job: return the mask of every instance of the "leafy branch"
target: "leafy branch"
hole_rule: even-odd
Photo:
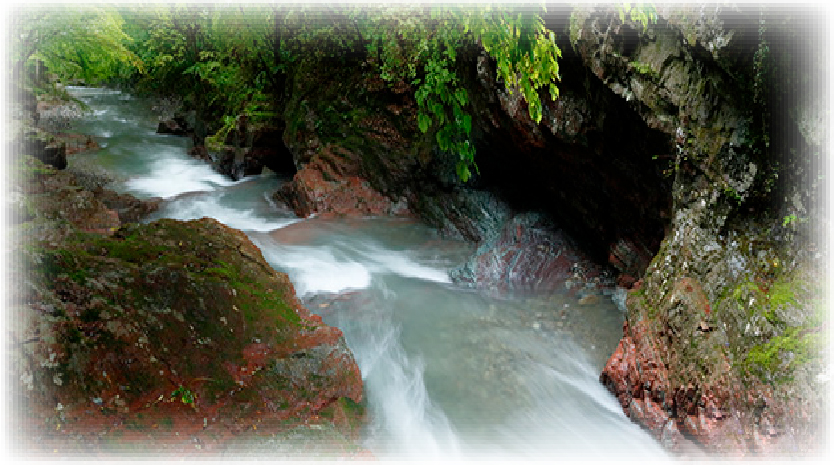
[[[472,169],[478,171],[475,161],[475,148],[471,141],[472,117],[468,111],[470,97],[457,73],[458,50],[478,42],[497,63],[497,77],[510,93],[521,92],[528,105],[529,115],[538,124],[543,117],[539,90],[547,86],[552,100],[558,98],[558,89],[554,82],[559,79],[558,59],[562,54],[556,45],[554,33],[548,30],[540,16],[528,9],[513,10],[507,7],[489,5],[476,8],[435,7],[428,9],[421,7],[398,9],[385,6],[371,12],[356,13],[354,17],[370,56],[377,61],[381,77],[389,82],[402,81],[415,85],[415,98],[419,108],[417,119],[419,129],[424,133],[432,131],[441,150],[458,155],[456,170],[461,180],[467,182],[472,176]]]

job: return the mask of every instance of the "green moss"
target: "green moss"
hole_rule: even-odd
[[[732,350],[738,357],[739,368],[743,375],[752,375],[763,382],[778,385],[792,381],[797,369],[820,360],[824,340],[821,329],[827,313],[824,304],[822,290],[816,279],[807,277],[803,267],[790,272],[783,271],[780,260],[767,256],[771,259],[763,265],[756,274],[758,281],[746,281],[726,287],[714,305],[715,310],[723,311],[726,306],[724,322],[732,324],[729,337]],[[754,325],[759,332],[755,335],[747,331],[750,324]]]
[[[644,63],[637,61],[633,61],[628,64],[633,70],[640,74],[648,77],[654,79],[658,78],[658,74],[655,72],[650,64]]]
[[[744,359],[744,364],[748,370],[759,377],[763,381],[778,384],[793,380],[793,371],[797,368],[819,358],[824,343],[823,338],[819,332],[810,332],[799,327],[793,327],[786,330],[782,335],[774,337],[766,343],[754,346]]]
[[[235,278],[238,277],[237,271],[233,270],[231,266],[225,262],[221,260],[217,260],[218,266],[210,267],[203,270],[203,274],[211,276],[215,276],[221,279],[234,281]]]
[[[149,244],[140,240],[122,241],[114,241],[108,238],[96,240],[94,245],[102,249],[103,254],[132,263],[141,263],[146,261],[164,256],[170,256],[171,250],[164,246],[154,245]]]
[[[772,285],[767,296],[768,297],[771,310],[776,310],[780,307],[789,305],[797,307],[801,305],[800,304],[796,297],[796,289],[800,286],[796,280],[791,282],[783,283],[776,283]]]
[[[39,160],[29,155],[25,155],[16,159],[16,162],[12,169],[12,173],[15,179],[16,180],[27,181],[39,176],[45,176],[57,174],[57,169],[54,168],[43,163]]]
[[[201,399],[209,405],[214,405],[218,398],[222,398],[226,394],[231,391],[238,388],[237,384],[227,372],[223,372],[206,382],[204,389],[205,390],[200,393]]]
[[[225,145],[226,138],[231,130],[235,127],[236,119],[227,115],[224,119],[224,125],[213,135],[205,137],[204,144],[209,151],[218,152],[222,151]]]
[[[365,406],[361,403],[356,402],[349,398],[345,397],[340,397],[335,403],[335,404],[326,408],[320,412],[320,415],[330,420],[333,420],[336,414],[337,407],[341,409],[347,420],[346,423],[348,427],[346,429],[351,430],[360,426],[363,417],[365,413]]]

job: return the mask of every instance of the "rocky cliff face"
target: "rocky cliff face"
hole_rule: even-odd
[[[27,157],[16,158],[10,228],[18,256],[13,266],[11,310],[17,314],[8,338],[9,378],[19,420],[29,431],[21,436],[27,450],[50,452],[122,453],[220,453],[274,440],[281,451],[283,434],[294,428],[309,429],[311,439],[321,440],[321,452],[344,457],[350,452],[363,392],[360,372],[339,330],[326,325],[301,305],[286,275],[275,272],[244,234],[208,218],[186,222],[162,220],[148,224],[125,223],[155,205],[81,188],[73,176]]]
[[[764,109],[789,92],[775,78],[789,76],[789,71],[771,70],[768,78],[759,75],[758,55],[767,41],[764,30],[781,30],[772,14],[760,16],[760,36],[754,17],[746,21],[740,12],[722,12],[718,6],[699,10],[663,9],[660,22],[642,33],[636,28],[621,23],[614,12],[594,9],[575,12],[572,34],[584,63],[607,87],[624,98],[649,127],[661,129],[676,144],[671,221],[667,235],[628,303],[629,312],[624,337],[600,378],[620,399],[625,412],[675,451],[737,456],[805,453],[821,449],[821,417],[827,385],[821,380],[824,360],[823,246],[819,224],[798,227],[792,205],[781,202],[804,190],[805,178],[787,178],[786,167],[815,161],[822,148],[794,135],[804,134],[803,120],[771,120]],[[806,64],[795,80],[817,79],[815,68]],[[786,52],[776,40],[770,44],[775,58]],[[805,198],[806,210],[815,211],[815,196]],[[784,151],[803,155],[796,160],[780,159]],[[757,94],[770,78],[769,97]],[[782,179],[782,187],[770,186],[770,179]],[[778,145],[765,150],[763,139]]]

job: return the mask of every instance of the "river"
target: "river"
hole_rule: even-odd
[[[327,323],[341,328],[363,374],[369,418],[362,432],[362,444],[380,460],[545,460],[549,459],[620,460],[663,460],[668,457],[658,443],[625,417],[616,399],[597,381],[601,369],[620,338],[624,314],[607,295],[595,305],[579,305],[577,298],[562,291],[545,294],[499,294],[459,287],[451,282],[446,271],[463,262],[474,246],[442,237],[431,228],[413,220],[373,218],[355,219],[297,219],[289,209],[272,201],[270,196],[287,177],[268,172],[235,182],[213,171],[210,166],[187,155],[189,138],[155,134],[157,120],[147,101],[116,91],[91,88],[70,88],[73,94],[90,106],[90,112],[76,123],[74,131],[94,136],[102,149],[72,157],[118,176],[109,188],[142,198],[163,197],[166,201],[148,221],[159,218],[191,219],[208,216],[247,233],[273,267],[288,274],[304,304]]]

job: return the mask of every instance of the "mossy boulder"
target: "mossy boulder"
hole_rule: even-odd
[[[627,301],[628,313],[622,341],[601,374],[601,381],[618,397],[626,413],[677,453],[690,454],[705,452],[714,456],[814,456],[823,448],[823,427],[828,389],[824,256],[821,245],[766,219],[730,222],[726,232],[718,238],[691,226],[687,237],[675,232],[664,243],[649,267],[643,285],[633,291]]]
[[[82,188],[62,185],[71,181],[65,174],[27,160],[17,180],[21,205],[33,207],[27,219],[9,226],[19,255],[13,266],[13,328],[10,332],[9,370],[20,417],[31,422],[31,431],[50,443],[39,448],[107,450],[108,444],[125,449],[156,449],[162,439],[174,451],[193,446],[192,437],[201,439],[201,450],[229,448],[231,437],[252,429],[254,438],[264,436],[313,420],[327,421],[348,436],[356,429],[356,411],[346,411],[346,401],[361,402],[363,380],[340,331],[325,324],[301,305],[287,276],[273,270],[245,234],[208,218],[186,222],[164,219],[148,224],[114,223],[105,229],[88,229],[89,221],[78,223],[72,213],[87,213],[85,220],[117,215]],[[69,202],[77,212],[61,209]]]

